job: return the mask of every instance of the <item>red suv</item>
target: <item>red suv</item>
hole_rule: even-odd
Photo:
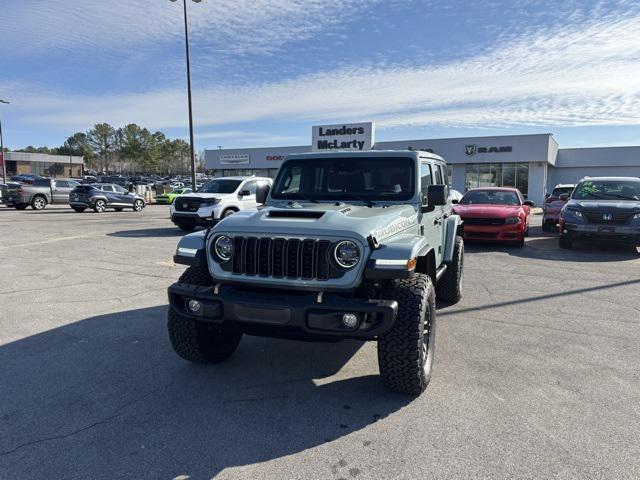
[[[520,191],[516,188],[499,187],[479,188],[468,190],[454,209],[455,213],[461,216],[464,221],[464,240],[487,240],[514,243],[520,247],[524,246],[524,237],[528,234],[530,213],[533,203],[524,199]]]
[[[553,230],[557,231],[557,224],[558,226],[560,212],[567,202],[569,197],[575,188],[575,184],[557,184],[554,188],[551,194],[548,194],[545,200],[543,207],[542,230],[548,232]]]

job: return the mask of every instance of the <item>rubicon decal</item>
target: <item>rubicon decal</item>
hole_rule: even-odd
[[[378,241],[380,241],[402,230],[404,230],[416,224],[417,224],[417,215],[406,218],[401,218],[396,220],[387,226],[377,229],[372,232],[372,236]]]

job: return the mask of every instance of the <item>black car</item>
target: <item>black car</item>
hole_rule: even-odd
[[[135,211],[140,212],[145,206],[145,202],[143,197],[136,194],[130,193],[121,186],[113,184],[95,184],[91,185],[79,185],[70,192],[69,197],[70,206],[77,212],[82,212],[88,208],[92,208],[95,212],[102,213],[108,208],[112,208],[117,211],[121,211],[125,208],[131,208]]]
[[[570,197],[566,194],[559,197],[568,201],[560,213],[560,228],[559,247],[564,248],[571,248],[574,241],[600,241],[627,244],[635,246],[640,246],[640,178],[634,177],[586,177],[580,181],[573,191]]]

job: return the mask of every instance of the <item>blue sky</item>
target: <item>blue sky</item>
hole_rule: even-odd
[[[312,124],[375,120],[378,140],[552,132],[562,146],[640,145],[640,1],[511,1],[351,0],[205,0],[198,4],[189,2],[192,48],[196,149],[309,144]],[[186,139],[186,103],[181,5],[164,0],[86,0],[77,3],[66,0],[3,0],[0,19],[0,96],[13,104],[1,107],[6,146],[61,145],[67,136],[103,121],[118,126],[133,122]]]

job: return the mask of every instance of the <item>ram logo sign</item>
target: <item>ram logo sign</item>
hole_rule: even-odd
[[[475,145],[465,145],[464,150],[466,156],[472,156],[476,154],[491,153],[508,153],[513,151],[512,146],[500,146],[482,147],[478,147]]]
[[[472,156],[476,154],[477,150],[477,146],[475,145],[467,145],[463,148],[465,148],[465,155],[470,156]]]

